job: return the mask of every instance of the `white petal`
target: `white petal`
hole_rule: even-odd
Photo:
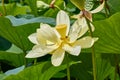
[[[70,43],[72,43],[76,41],[78,37],[78,33],[75,31],[70,34],[69,35],[69,39]]]
[[[47,24],[41,24],[41,27],[39,31],[41,33],[42,37],[46,39],[47,40],[52,41],[50,42],[56,43],[58,41],[58,37],[55,32],[54,28],[52,28]]]
[[[31,51],[29,51],[29,52],[26,56],[26,58],[34,58],[41,57],[47,54],[52,52],[53,51],[59,47],[53,45],[51,46],[47,46],[43,49],[42,50],[41,45],[35,45]]]
[[[72,27],[72,31],[76,31],[74,32],[78,33],[78,38],[84,35],[89,29],[85,18],[83,17],[81,18],[80,18],[77,20],[75,22]],[[95,29],[92,23],[90,23],[92,30],[93,32]]]
[[[44,38],[42,36],[40,32],[40,29],[37,29],[37,40],[41,47],[41,48],[45,48],[46,44],[47,44],[47,40]]]
[[[103,3],[95,9],[89,12],[94,13],[100,12],[103,8],[105,3],[105,1],[104,0],[103,1]]]
[[[71,28],[70,33],[71,34],[75,33],[78,34],[77,38],[81,37],[82,36],[89,30],[88,27],[88,26],[84,17],[80,18],[74,22],[74,23]]]
[[[70,21],[69,17],[67,13],[61,10],[61,11],[58,12],[56,22],[57,25],[66,24],[67,26],[66,36],[67,36],[69,31],[70,25]]]
[[[79,34],[82,27],[81,23],[80,25],[78,20],[76,20],[72,26],[70,30],[68,38],[69,36],[70,40],[70,44],[71,43],[77,40]]]
[[[38,44],[37,40],[36,33],[34,33],[29,36],[28,37],[28,38],[32,43],[37,44]]]
[[[95,29],[94,25],[91,23],[90,24],[92,31],[92,33]]]
[[[82,37],[84,38],[77,40],[74,44],[74,46],[81,46],[81,48],[89,48],[93,46],[91,45],[93,45],[95,41],[93,40],[95,39],[89,36],[86,37]]]
[[[29,58],[34,58],[41,57],[47,54],[46,52],[42,52],[44,51],[37,45],[35,45],[32,50],[28,52],[28,54],[24,57]]]
[[[85,18],[83,17],[78,20],[79,21],[79,25],[80,23],[82,27],[81,26],[81,31],[79,33],[79,37],[83,36],[89,29]]]
[[[67,45],[64,45],[63,49],[72,55],[77,56],[79,55],[81,51],[81,47],[79,46],[70,46],[66,44]]]
[[[99,38],[93,38],[94,40],[94,42],[98,41]]]
[[[53,53],[51,54],[53,54],[51,60],[52,60],[52,64],[55,66],[57,66],[61,65],[61,64],[63,60],[65,55],[65,51],[64,50],[59,48],[60,49],[58,49]]]

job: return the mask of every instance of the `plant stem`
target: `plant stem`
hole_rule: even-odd
[[[24,1],[23,3],[23,0],[20,0],[21,5],[23,5]]]
[[[109,17],[110,13],[109,5],[107,4],[107,0],[105,0],[105,6],[104,4],[105,12],[106,17]]]
[[[67,56],[66,60],[67,64],[67,80],[70,80],[70,71],[69,66],[69,62],[68,53]]]
[[[1,62],[0,63],[0,73],[2,73]]]
[[[37,62],[37,58],[35,58],[34,61],[34,66]]]
[[[61,10],[60,7],[56,6],[58,5],[53,5],[59,10]]]
[[[4,0],[2,0],[2,5],[4,14],[3,12],[4,17],[6,14],[6,9],[4,4]]]
[[[116,54],[114,55],[115,59],[115,71],[114,80],[117,80],[117,73],[119,73],[119,68],[118,55]]]
[[[26,51],[23,51],[24,57],[23,55],[24,59],[24,64],[26,68],[27,66],[27,61],[25,57],[26,55]]]
[[[96,80],[96,60],[94,48],[94,44],[91,48],[92,55],[92,59],[93,69],[93,74],[94,80]],[[92,29],[90,23],[90,22],[86,17],[86,21],[89,28],[91,38],[92,37],[93,37]]]
[[[107,5],[107,2],[105,2],[105,11],[106,17],[108,17],[108,13],[106,5]]]

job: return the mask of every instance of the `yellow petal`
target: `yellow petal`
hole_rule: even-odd
[[[65,55],[65,51],[63,49],[59,48],[53,53],[51,54],[53,54],[51,58],[52,63],[54,66],[58,66],[61,65],[61,64],[63,60]]]
[[[96,13],[101,11],[104,7],[105,1],[103,0],[103,3],[95,9],[89,12],[93,13]]]
[[[58,25],[56,26],[56,30],[57,30],[61,37],[61,38],[65,38],[66,36],[67,25],[63,24],[62,25]]]
[[[93,46],[91,45],[93,45],[95,41],[93,40],[95,39],[89,36],[85,37],[84,37],[78,40],[74,43],[74,46],[81,46],[81,48],[89,48]]]
[[[61,11],[58,12],[56,20],[56,25],[60,25],[63,24],[67,25],[66,36],[67,36],[69,31],[70,25],[70,21],[69,17],[67,13],[61,10]]]
[[[36,33],[34,33],[29,36],[28,37],[28,38],[32,43],[37,44],[38,44],[37,39]]]
[[[54,43],[57,43],[59,39],[54,30],[56,29],[50,27],[49,25],[45,24],[41,24],[41,27],[39,31],[40,32],[42,37],[45,39],[50,41]]]
[[[81,47],[79,46],[70,46],[66,44],[63,46],[63,48],[64,50],[68,52],[68,53],[72,55],[77,56],[79,55],[81,51]]]

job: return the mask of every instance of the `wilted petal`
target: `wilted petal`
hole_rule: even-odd
[[[67,25],[67,29],[66,34],[67,36],[69,31],[70,25],[70,21],[69,17],[67,13],[61,10],[61,11],[58,12],[56,22],[57,25],[66,24]]]
[[[41,34],[41,36],[47,40],[52,41],[50,42],[56,43],[58,40],[58,38],[54,30],[54,28],[52,28],[47,24],[41,24],[41,27],[39,31]]]
[[[103,3],[95,9],[89,12],[94,13],[100,12],[103,8],[105,3],[105,1],[104,0],[103,1]]]
[[[93,46],[91,45],[93,45],[95,41],[93,40],[95,39],[89,36],[85,37],[84,37],[78,40],[74,43],[74,46],[81,46],[81,48],[89,48]]]
[[[28,38],[32,43],[37,44],[38,44],[37,39],[36,33],[34,33],[29,36],[28,37]]]
[[[63,49],[72,55],[78,56],[79,55],[81,51],[81,47],[79,46],[70,46],[66,44],[65,44],[63,48]]]
[[[88,11],[84,11],[84,14],[87,19],[92,22],[92,13]]]
[[[52,64],[55,66],[59,66],[62,62],[64,58],[65,54],[65,51],[63,49],[59,48],[53,53],[51,54],[53,54],[51,60],[52,60]]]

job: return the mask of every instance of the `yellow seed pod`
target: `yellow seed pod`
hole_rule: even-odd
[[[85,0],[70,0],[75,6],[81,10],[83,10],[85,5]]]

